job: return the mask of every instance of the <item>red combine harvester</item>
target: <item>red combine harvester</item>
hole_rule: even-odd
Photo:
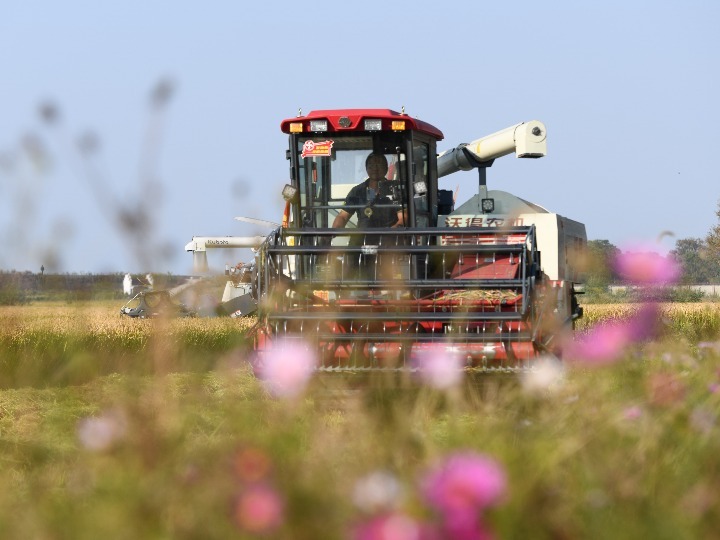
[[[522,123],[438,155],[435,146],[444,137],[440,130],[425,122],[388,109],[319,110],[281,122],[281,129],[289,135],[290,182],[282,192],[287,203],[284,224],[265,239],[257,252],[255,287],[259,318],[254,347],[260,356],[278,339],[303,339],[320,352],[320,370],[340,371],[413,369],[415,355],[450,351],[465,358],[468,366],[482,371],[515,371],[529,368],[540,354],[560,354],[558,334],[572,330],[574,321],[583,315],[576,299],[580,282],[578,266],[586,244],[585,226],[508,193],[486,189],[486,171],[494,159],[513,153],[522,158],[539,158],[546,154],[546,129],[540,121]],[[453,191],[439,189],[438,179],[456,171],[473,169],[479,172],[479,193],[456,208]],[[370,154],[384,156],[386,173],[376,182],[370,182]]]

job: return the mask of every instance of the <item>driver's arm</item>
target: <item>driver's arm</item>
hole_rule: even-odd
[[[397,214],[397,221],[390,227],[393,228],[400,227],[405,225],[406,222],[407,212],[406,210],[400,210]]]
[[[344,228],[351,216],[348,212],[344,210],[340,210],[333,222],[332,228]]]

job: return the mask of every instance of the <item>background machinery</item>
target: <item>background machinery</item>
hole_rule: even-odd
[[[586,242],[585,226],[511,194],[487,188],[486,173],[494,159],[513,153],[520,158],[539,158],[546,154],[546,129],[540,121],[522,123],[437,155],[436,143],[444,138],[441,131],[425,122],[388,109],[320,110],[281,122],[281,130],[289,135],[290,182],[282,192],[287,203],[284,224],[262,241],[256,255],[252,293],[259,305],[254,347],[260,357],[278,339],[303,339],[319,350],[322,370],[409,369],[421,354],[445,352],[461,355],[469,367],[487,371],[525,369],[541,354],[560,354],[560,335],[572,329],[574,320],[583,315],[576,298],[581,280],[580,265]],[[375,200],[349,208],[343,204],[348,191],[366,179],[365,160],[370,153],[383,153],[390,165]],[[479,171],[479,193],[456,207],[452,191],[438,188],[438,179],[456,171],[473,169]],[[358,229],[357,215],[380,216],[384,209],[403,213],[404,225],[392,227],[391,222]],[[344,228],[331,227],[341,207],[354,215]]]

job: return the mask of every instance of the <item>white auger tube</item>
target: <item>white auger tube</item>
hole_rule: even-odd
[[[474,141],[444,152],[438,155],[437,161],[438,177],[443,177],[458,171],[468,171],[482,163],[513,153],[519,158],[539,158],[545,156],[547,152],[546,139],[546,128],[542,122],[534,120],[528,122],[520,123]]]

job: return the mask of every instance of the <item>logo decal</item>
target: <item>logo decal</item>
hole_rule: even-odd
[[[303,145],[301,156],[302,158],[320,156],[331,156],[331,153],[334,141],[329,140],[318,142],[307,140]]]

